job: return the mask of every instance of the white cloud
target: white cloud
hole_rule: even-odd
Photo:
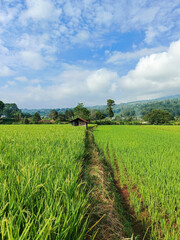
[[[6,54],[10,53],[9,52],[8,47],[7,49],[4,45],[4,43],[0,38],[0,53],[5,55]]]
[[[126,76],[120,77],[117,72],[105,68],[101,68],[96,70],[89,70],[73,65],[64,64],[62,72],[55,77],[51,78],[46,86],[39,79],[35,80],[28,80],[28,86],[23,87],[23,91],[16,88],[15,82],[7,82],[8,85],[0,89],[1,97],[17,102],[20,107],[70,107],[75,106],[78,102],[82,102],[88,105],[102,104],[106,102],[107,98],[111,98],[117,101],[123,98],[127,100],[140,99],[144,99],[179,93],[180,89],[180,70],[179,66],[180,58],[180,40],[172,43],[166,51],[159,53],[155,53],[140,59],[135,69],[130,71]],[[15,78],[16,81],[26,81],[26,77],[20,76]],[[18,97],[21,92],[21,99]]]
[[[8,90],[5,97],[4,89],[0,88],[1,99],[7,98],[5,99],[11,102],[14,101],[21,107],[52,107],[75,106],[78,102],[82,102],[86,104],[93,104],[102,103],[106,100],[107,96],[111,97],[117,89],[118,76],[116,72],[113,72],[107,69],[100,69],[93,71],[88,70],[75,66],[71,66],[66,64],[62,73],[56,77],[51,78],[51,80],[47,86],[43,86],[41,81],[34,81],[35,85],[31,85],[33,82],[33,80],[28,80],[28,85],[23,87],[23,90],[19,90],[17,87],[5,86]],[[16,81],[25,80],[24,77],[16,77],[15,79]],[[21,94],[21,98],[17,97]]]
[[[138,8],[137,4],[134,9],[131,10],[131,16],[128,16],[132,18],[132,23],[134,23],[137,27],[140,26],[144,26],[150,23],[152,23],[155,18],[158,11],[159,11],[159,7],[158,6],[156,7],[152,7],[152,6],[147,8],[147,7]]]
[[[94,20],[96,24],[100,25],[104,25],[109,27],[112,24],[113,20],[113,13],[114,9],[113,8],[111,4],[111,6],[109,5],[105,5],[104,7],[102,6],[97,7],[96,11],[96,15]]]
[[[91,92],[98,92],[99,94],[103,92],[103,93],[106,92],[111,91],[115,91],[115,82],[117,81],[118,77],[117,73],[115,72],[110,71],[106,69],[100,69],[96,71],[95,71],[88,76],[86,80],[87,84],[88,87]]]
[[[8,0],[0,2],[0,77],[15,75],[5,80],[1,78],[6,87],[7,91],[1,92],[6,98],[19,102],[18,95],[25,91],[21,101],[28,104],[34,96],[34,106],[42,100],[42,106],[47,106],[43,99],[47,98],[47,105],[52,101],[65,106],[80,99],[99,103],[111,94],[115,97],[121,96],[123,90],[124,95],[136,95],[133,91],[137,92],[138,96],[153,94],[159,92],[164,93],[170,90],[174,92],[179,90],[179,74],[177,68],[177,58],[179,46],[176,46],[175,53],[172,53],[172,47],[168,50],[162,47],[157,47],[162,45],[167,46],[169,42],[179,38],[180,25],[179,8],[179,2],[175,0],[168,1],[164,0],[153,1],[141,0],[134,1],[116,0],[107,0],[103,1],[91,0]],[[130,71],[128,75],[120,78],[116,72],[128,72],[130,67],[141,58],[135,69]],[[134,39],[134,52],[122,52],[133,44]],[[73,65],[62,68],[62,62],[67,62]],[[50,75],[57,75],[56,79],[51,77],[48,83],[47,79]],[[118,50],[111,53],[109,49]],[[46,72],[38,71],[44,68]],[[21,91],[15,88],[21,86]],[[126,40],[127,47],[123,47]],[[104,58],[108,59],[106,64]],[[73,66],[77,64],[82,67]],[[101,53],[105,51],[105,55]]]
[[[50,0],[26,0],[27,10],[26,10],[22,13],[19,20],[25,23],[28,19],[31,19],[35,21],[44,20],[51,20],[56,18],[59,17],[62,11],[60,8],[57,9]]]
[[[13,86],[17,83],[14,81],[8,81],[7,84],[9,86]]]
[[[66,16],[71,17],[75,18],[74,19],[74,20],[79,18],[81,14],[81,8],[78,3],[76,5],[76,3],[72,1],[73,2],[66,0],[63,10],[64,10]]]
[[[9,22],[13,20],[16,15],[18,11],[18,5],[17,8],[10,8],[0,9],[0,24],[5,25],[9,23]]]
[[[24,51],[20,52],[20,58],[21,60],[23,65],[35,70],[38,70],[44,67],[45,66],[45,62],[44,62],[42,57],[40,53],[31,51]]]
[[[21,77],[15,77],[15,80],[23,83],[28,81],[27,77],[23,76],[19,76]]]
[[[0,66],[0,77],[5,77],[10,76],[15,74],[16,73],[7,66]]]
[[[118,51],[113,52],[107,61],[107,63],[118,64],[122,64],[122,62],[127,61],[128,61],[141,58],[142,57],[150,55],[154,53],[158,53],[166,50],[168,48],[164,47],[159,47],[155,48],[146,48],[132,52],[125,52],[125,53]]]
[[[32,84],[38,84],[42,82],[40,79],[33,79],[29,82]]]
[[[42,81],[39,79],[38,78],[34,79],[29,79],[25,76],[18,76],[20,77],[16,77],[13,79],[17,82],[21,83],[25,83],[27,85],[31,85],[29,86],[34,85],[39,86],[39,85]]]
[[[57,50],[56,46],[52,42],[50,37],[49,34],[45,33],[41,35],[37,34],[36,35],[32,35],[25,33],[27,34],[23,34],[16,42],[16,46],[23,51],[34,52],[40,54],[44,53],[44,56],[45,54],[47,60],[49,59],[53,59],[53,56]]]
[[[148,45],[149,44],[153,42],[154,38],[158,35],[158,31],[153,28],[154,27],[149,27],[146,32],[145,41]]]
[[[72,38],[72,42],[75,43],[80,43],[88,41],[90,37],[90,35],[88,31],[83,30],[79,32],[79,34],[78,32],[76,36]]]
[[[123,87],[126,91],[130,91],[137,95],[142,94],[152,94],[156,93],[163,94],[174,94],[180,92],[180,70],[179,66],[180,58],[180,40],[172,43],[169,48],[168,51],[151,55],[146,57],[141,58],[137,65],[135,69],[130,71],[127,75],[121,78],[121,83]]]

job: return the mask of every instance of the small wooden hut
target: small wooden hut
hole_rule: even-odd
[[[73,127],[74,126],[85,126],[87,130],[87,127],[88,121],[85,120],[79,117],[70,121]]]

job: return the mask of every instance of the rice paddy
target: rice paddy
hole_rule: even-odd
[[[135,209],[138,219],[144,222],[145,227],[150,233],[149,239],[157,239],[176,240],[180,239],[180,231],[179,227],[180,221],[180,162],[180,128],[177,126],[99,126],[94,132],[95,141],[99,148],[99,149],[103,150],[107,160],[110,161],[117,175],[116,177],[120,180],[121,187],[127,187],[131,206]],[[115,161],[118,165],[119,173],[116,168]]]
[[[83,240],[89,235],[89,229],[93,229],[93,224],[89,226],[91,202],[88,188],[82,177],[84,157],[87,152],[85,143],[86,137],[86,131],[84,127],[73,127],[69,125],[1,125],[0,130],[0,240],[46,239]],[[121,188],[128,190],[128,203],[134,209],[137,219],[141,221],[147,231],[143,239],[151,239],[176,240],[180,239],[180,167],[179,163],[180,157],[180,126],[98,126],[93,132],[95,143],[105,156],[106,160],[110,163]]]
[[[24,126],[20,126],[0,126],[0,239],[16,239],[20,240],[27,239],[76,239],[80,240],[84,238],[87,227],[88,218],[85,218],[89,204],[84,183],[79,179],[82,169],[82,162],[85,149],[85,128],[74,128],[70,126],[51,125],[34,125]]]

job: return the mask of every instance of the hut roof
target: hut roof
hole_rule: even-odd
[[[70,121],[71,122],[78,120],[80,120],[87,123],[89,122],[85,120],[82,118],[78,117]]]

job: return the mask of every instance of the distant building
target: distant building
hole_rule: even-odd
[[[140,123],[144,124],[148,124],[148,122],[146,121],[144,121]]]
[[[70,121],[73,127],[74,126],[85,126],[87,128],[88,121],[85,120],[79,117]]]

